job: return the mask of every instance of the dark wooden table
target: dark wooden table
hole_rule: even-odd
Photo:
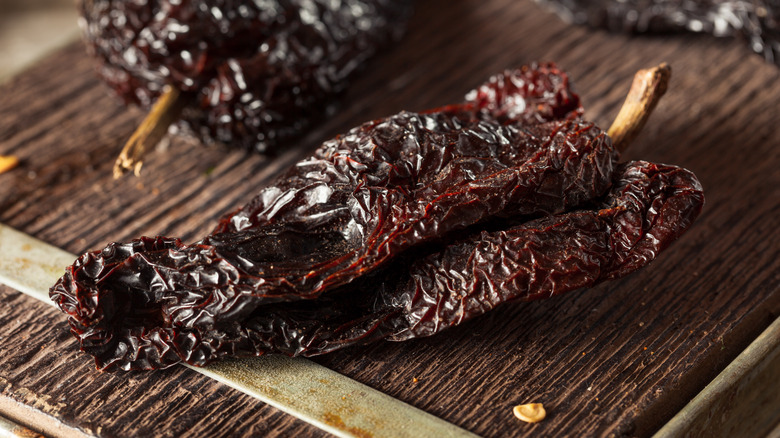
[[[322,140],[366,120],[403,110],[420,110],[460,100],[465,92],[492,74],[536,60],[554,60],[569,71],[585,103],[587,117],[606,127],[617,112],[635,71],[666,60],[674,70],[670,89],[640,137],[624,156],[681,165],[696,172],[704,186],[708,203],[695,226],[651,266],[625,279],[541,302],[507,305],[482,318],[432,338],[402,343],[379,343],[318,358],[319,363],[471,431],[484,436],[649,436],[675,414],[780,313],[780,208],[780,110],[780,69],[749,53],[741,42],[694,35],[627,37],[567,25],[529,0],[421,0],[407,36],[396,49],[373,62],[344,98],[341,112],[273,160],[178,139],[149,157],[141,178],[111,179],[111,165],[122,144],[144,115],[119,105],[95,78],[81,44],[60,51],[0,88],[0,154],[19,156],[21,166],[0,176],[0,221],[74,253],[102,247],[106,242],[160,234],[192,241],[211,230],[220,215],[249,199],[268,180],[312,150]],[[74,435],[123,436],[319,436],[318,429],[183,367],[154,372],[106,374],[95,371],[91,359],[78,351],[60,312],[8,288],[0,286],[0,411],[26,424]],[[534,426],[513,418],[512,405],[534,401],[545,403],[549,418]]]

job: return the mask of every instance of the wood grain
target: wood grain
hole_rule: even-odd
[[[693,229],[649,267],[621,281],[541,302],[507,305],[482,318],[435,337],[402,343],[379,343],[318,358],[318,362],[478,434],[489,436],[648,436],[673,415],[780,313],[779,275],[780,123],[780,70],[746,51],[740,42],[693,35],[629,37],[571,27],[529,1],[421,0],[407,36],[395,49],[369,65],[367,71],[344,96],[341,112],[273,159],[198,145],[193,140],[175,139],[167,149],[151,153],[139,178],[111,179],[111,167],[117,152],[144,114],[120,106],[92,75],[91,64],[78,44],[61,51],[0,89],[0,154],[19,156],[21,166],[0,176],[0,221],[75,253],[143,235],[170,235],[193,241],[210,230],[222,214],[242,204],[273,177],[329,137],[359,123],[403,110],[419,110],[460,100],[465,92],[492,74],[536,60],[554,60],[569,72],[585,102],[587,117],[606,127],[618,111],[635,71],[666,61],[673,67],[671,86],[640,137],[624,157],[679,164],[696,172],[704,186],[708,204]],[[88,357],[78,352],[60,313],[6,288],[0,288],[0,399],[33,408],[26,424],[48,421],[98,436],[322,436],[323,432],[182,367],[157,372],[109,374],[96,372]],[[536,425],[521,424],[510,412],[515,403],[544,402],[549,417]]]

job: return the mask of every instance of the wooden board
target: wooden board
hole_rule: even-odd
[[[74,253],[102,247],[108,241],[160,234],[192,241],[211,230],[220,215],[249,199],[267,181],[313,149],[320,141],[359,123],[404,109],[419,110],[460,100],[465,92],[492,74],[536,60],[554,60],[569,71],[586,105],[586,116],[606,127],[615,116],[635,71],[666,60],[674,69],[670,90],[625,158],[679,164],[696,172],[704,186],[708,204],[693,229],[648,268],[620,281],[540,302],[507,305],[482,318],[432,338],[402,343],[379,343],[318,358],[319,363],[478,434],[489,436],[649,436],[675,414],[780,313],[779,277],[780,121],[780,69],[749,53],[741,42],[691,35],[644,37],[617,36],[568,25],[528,0],[421,0],[407,36],[396,49],[372,63],[343,99],[342,111],[275,159],[201,146],[181,138],[149,158],[141,178],[111,179],[112,160],[143,114],[120,106],[93,76],[90,63],[79,44],[58,52],[0,89],[0,154],[15,154],[23,161],[17,169],[0,176],[0,221]],[[0,409],[21,422],[53,434],[113,436],[321,436],[323,432],[180,366],[159,372],[97,373],[88,357],[78,352],[61,314],[8,288],[0,288]],[[522,424],[511,415],[513,404],[543,401],[549,417],[537,425]]]

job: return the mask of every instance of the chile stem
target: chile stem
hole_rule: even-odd
[[[665,62],[655,67],[638,71],[635,76],[628,94],[616,118],[608,130],[608,134],[617,150],[622,153],[636,137],[643,127],[661,97],[666,91],[671,74],[671,69]]]
[[[168,87],[165,92],[161,95],[153,106],[151,110],[138,127],[124,146],[114,165],[113,174],[115,179],[121,177],[127,170],[133,170],[135,175],[139,176],[145,154],[160,142],[167,133],[170,125],[178,119],[184,106],[184,99],[179,90],[173,87]]]

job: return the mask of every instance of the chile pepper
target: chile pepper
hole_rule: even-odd
[[[170,123],[208,143],[219,142],[231,147],[271,153],[285,142],[299,135],[316,120],[332,111],[336,95],[342,92],[359,69],[380,50],[399,38],[410,15],[412,0],[345,0],[336,2],[323,0],[275,0],[250,2],[229,0],[206,1],[196,0],[137,2],[118,0],[80,0],[80,22],[89,53],[97,60],[97,74],[126,102],[148,109],[154,104],[162,109],[150,113],[150,124],[160,124],[155,142],[166,133]],[[133,141],[147,141],[131,138],[115,170],[115,175],[138,164],[146,150],[155,145],[133,145]]]
[[[455,242],[411,257],[403,256],[381,272],[361,279],[312,301],[275,304],[258,307],[237,326],[226,326],[210,333],[199,331],[197,336],[205,345],[188,357],[188,361],[222,354],[221,349],[234,354],[250,354],[258,352],[311,356],[382,339],[397,341],[429,336],[478,316],[506,302],[536,300],[622,277],[646,265],[686,230],[699,214],[703,201],[701,186],[692,173],[679,167],[637,161],[620,165],[615,173],[612,190],[592,207],[540,218],[512,226],[504,222],[490,226],[500,231],[488,231],[475,227]],[[222,341],[216,349],[214,339]]]
[[[212,234],[191,245],[163,237],[138,239],[128,243],[115,243],[79,258],[49,293],[65,313],[82,349],[94,355],[101,369],[159,368],[183,361],[200,366],[225,355],[276,352],[311,355],[380,338],[400,339],[428,335],[479,314],[501,302],[563,292],[637,270],[689,226],[703,199],[695,178],[687,171],[644,163],[615,170],[618,154],[605,132],[581,119],[582,109],[564,74],[551,64],[535,65],[497,75],[469,94],[465,102],[421,113],[404,113],[364,124],[328,142],[280,177],[245,206],[224,217]],[[549,276],[561,275],[561,283],[549,291],[544,284],[512,282],[530,270],[549,270]],[[460,312],[450,313],[453,303],[437,309],[424,306],[451,300],[469,305]],[[591,266],[567,266],[568,260],[592,254]],[[658,214],[664,220],[645,225],[642,218]],[[530,254],[544,264],[523,266]],[[474,266],[460,266],[469,250]],[[519,247],[533,243],[530,253]],[[485,285],[504,284],[499,291]]]
[[[768,62],[780,65],[780,4],[775,0],[626,0],[537,0],[537,2],[550,5],[565,20],[618,32],[636,33],[677,32],[686,31],[708,33],[718,37],[735,36],[740,37],[755,52],[763,55]]]

